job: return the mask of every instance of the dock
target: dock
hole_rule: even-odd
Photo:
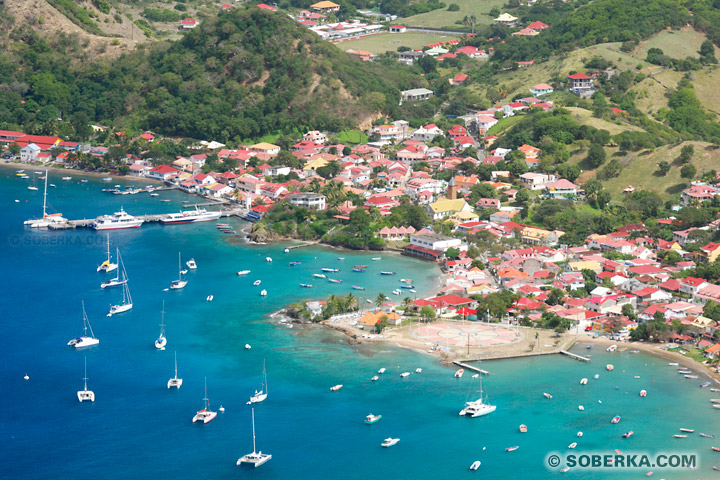
[[[91,228],[96,219],[92,218],[90,219],[66,220],[65,222],[54,224],[50,224],[48,228],[55,230],[83,228]],[[155,223],[161,221],[159,220],[169,214],[165,213],[163,214],[156,214],[136,215],[135,218],[142,218],[145,223]],[[244,218],[246,214],[246,210],[242,208],[235,208],[237,209],[221,210],[221,217],[227,217],[234,216]],[[212,203],[211,205],[216,205],[216,203]]]
[[[488,375],[491,373],[490,372],[467,364],[462,362],[463,361],[453,361],[453,365],[454,364],[464,369],[467,369],[484,375]]]
[[[590,358],[578,355],[564,350],[560,350],[559,353],[567,356],[573,359],[580,361],[586,362],[590,362],[591,360]]]
[[[300,248],[315,245],[319,243],[317,242],[306,242],[306,243],[295,245],[290,246],[286,247],[289,250],[297,249]]]

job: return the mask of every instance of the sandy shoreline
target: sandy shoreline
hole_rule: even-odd
[[[159,180],[146,177],[141,177],[129,175],[113,175],[108,172],[86,172],[82,170],[52,166],[39,165],[28,163],[11,162],[9,163],[2,161],[0,163],[0,167],[4,167],[11,168],[16,170],[21,169],[28,171],[34,171],[47,170],[51,172],[60,172],[64,174],[63,176],[79,176],[99,178],[112,177],[113,181],[120,180],[128,180],[149,183],[158,183],[162,184],[163,182]]]

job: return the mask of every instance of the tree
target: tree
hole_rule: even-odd
[[[694,154],[694,149],[693,145],[684,145],[681,149],[680,156],[679,154],[678,160],[681,164],[685,164],[689,162],[692,158]]]
[[[601,145],[597,144],[591,144],[585,161],[589,167],[594,169],[597,168],[603,164],[606,158],[606,154],[604,149]]]
[[[669,162],[665,161],[662,161],[658,163],[658,172],[661,176],[665,176],[669,173],[671,166]]]
[[[378,294],[378,296],[376,297],[375,304],[378,306],[376,307],[381,307],[388,299],[388,297],[382,292]]]
[[[550,305],[557,305],[561,303],[565,295],[564,291],[558,288],[553,288],[550,292],[547,297],[546,303]]]
[[[635,311],[632,305],[630,304],[625,304],[624,306],[623,304],[621,311],[622,315],[627,316],[630,320],[634,320],[636,318]]]
[[[431,307],[427,305],[422,307],[420,311],[420,315],[423,319],[424,321],[429,322],[435,320],[436,316],[436,314],[435,310]]]
[[[387,320],[387,316],[382,316],[381,318],[375,326],[377,334],[381,334],[383,330],[387,327],[388,323]]]
[[[437,65],[437,60],[433,57],[429,55],[425,55],[418,60],[418,65],[424,73],[428,74],[436,71]]]
[[[460,253],[460,250],[456,248],[450,248],[445,252],[445,256],[447,259],[454,260],[458,258]]]
[[[690,179],[694,178],[694,177],[696,173],[696,168],[691,164],[687,164],[682,167],[680,171],[682,179],[683,178]]]

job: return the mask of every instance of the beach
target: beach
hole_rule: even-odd
[[[3,159],[0,163],[0,167],[11,168],[15,170],[25,169],[26,172],[41,171],[47,170],[51,172],[61,173],[65,176],[77,176],[102,179],[103,178],[112,177],[114,181],[124,181],[162,184],[163,182],[159,180],[146,177],[142,177],[130,175],[114,175],[107,172],[87,172],[83,170],[53,166],[37,165],[38,164],[15,162],[7,162]]]

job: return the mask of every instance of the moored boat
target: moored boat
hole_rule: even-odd
[[[569,445],[568,446],[569,449],[573,449],[577,446],[577,442],[574,442]]]
[[[647,393],[647,391],[645,390],[641,390],[639,395],[641,396],[639,397],[646,397]]]
[[[398,443],[401,440],[398,438],[393,438],[389,437],[388,439],[387,437],[381,445],[383,447],[390,447]]]
[[[331,273],[335,272],[339,272],[339,269],[335,268],[322,268],[321,271],[326,272],[331,272]]]
[[[543,392],[543,396],[548,399],[552,399],[553,398],[552,395],[546,392]]]
[[[94,337],[94,333],[92,329],[84,307],[84,301],[82,302],[83,324],[83,335],[75,338],[71,340],[67,343],[68,346],[72,346],[76,348],[82,348],[91,346],[99,344],[99,339]],[[89,327],[90,331],[90,336],[87,336],[87,331]]]
[[[461,368],[456,371],[454,375],[457,378],[461,378],[464,373],[464,369]]]
[[[329,278],[329,282],[334,283],[342,283],[342,280],[341,279],[337,279]]]
[[[510,446],[512,447],[508,447],[504,450],[507,452],[511,452],[516,450],[519,449],[519,446]]]
[[[237,274],[239,276],[243,276],[248,274],[252,272],[249,270],[240,270],[242,271],[238,271]]]
[[[197,412],[192,421],[195,423],[201,422],[205,424],[215,419],[217,415],[217,412],[211,411],[210,407],[209,398],[207,394],[207,382],[205,377],[205,396],[203,400],[205,405],[203,409]]]
[[[129,214],[121,207],[120,211],[110,215],[99,216],[91,226],[96,230],[103,230],[120,229],[135,228],[139,227],[144,223],[144,219],[135,217]]]
[[[610,345],[607,349],[608,352],[613,352],[617,350],[617,345],[613,344],[614,345]]]
[[[393,275],[397,274],[395,272],[387,271],[381,271],[380,274],[383,275]]]
[[[632,431],[628,431],[622,435],[622,438],[629,438],[635,433]]]
[[[678,434],[674,435],[674,438],[687,438],[687,435],[681,434]]]
[[[253,465],[254,467],[258,467],[262,465],[271,459],[273,455],[265,453],[264,455],[261,451],[256,452],[256,446],[254,416],[254,409],[255,408],[251,409],[252,413],[252,420],[253,442],[253,452],[245,455],[239,459],[238,459],[236,463],[238,466],[243,465]]]
[[[365,420],[364,423],[367,424],[372,424],[378,422],[382,417],[382,415],[375,415],[371,414],[367,415]]]
[[[299,261],[291,261],[293,262],[289,262],[289,266],[296,266],[301,264],[301,262]]]
[[[587,378],[582,378],[580,382],[581,385],[583,385],[587,384],[588,380]]]
[[[361,286],[353,285],[352,288],[358,290],[365,290],[365,287]]]
[[[620,422],[621,418],[620,416],[615,416],[611,421],[611,423],[616,424]]]
[[[688,433],[694,433],[694,429],[684,428],[680,428],[680,431]]]
[[[520,434],[521,433],[527,433],[527,426],[525,424],[521,424],[519,427]]]
[[[701,436],[707,438],[715,438],[715,436],[714,434],[700,433],[698,434]]]
[[[410,374],[410,372],[404,372],[400,374],[400,377],[404,378],[409,376]]]
[[[477,460],[473,462],[470,467],[470,470],[476,470],[480,467],[481,463],[479,460]]]
[[[705,383],[701,383],[699,386],[704,388],[705,387],[709,386],[710,384],[710,382],[703,382]]]
[[[330,387],[331,392],[332,391],[336,391],[340,390],[343,386],[342,384],[337,384],[339,385],[335,385],[332,387]]]
[[[164,225],[168,225],[190,223],[194,223],[212,221],[219,219],[221,215],[221,211],[209,211],[205,209],[200,209],[196,207],[195,210],[189,210],[176,213],[171,213],[160,218],[160,223]]]

